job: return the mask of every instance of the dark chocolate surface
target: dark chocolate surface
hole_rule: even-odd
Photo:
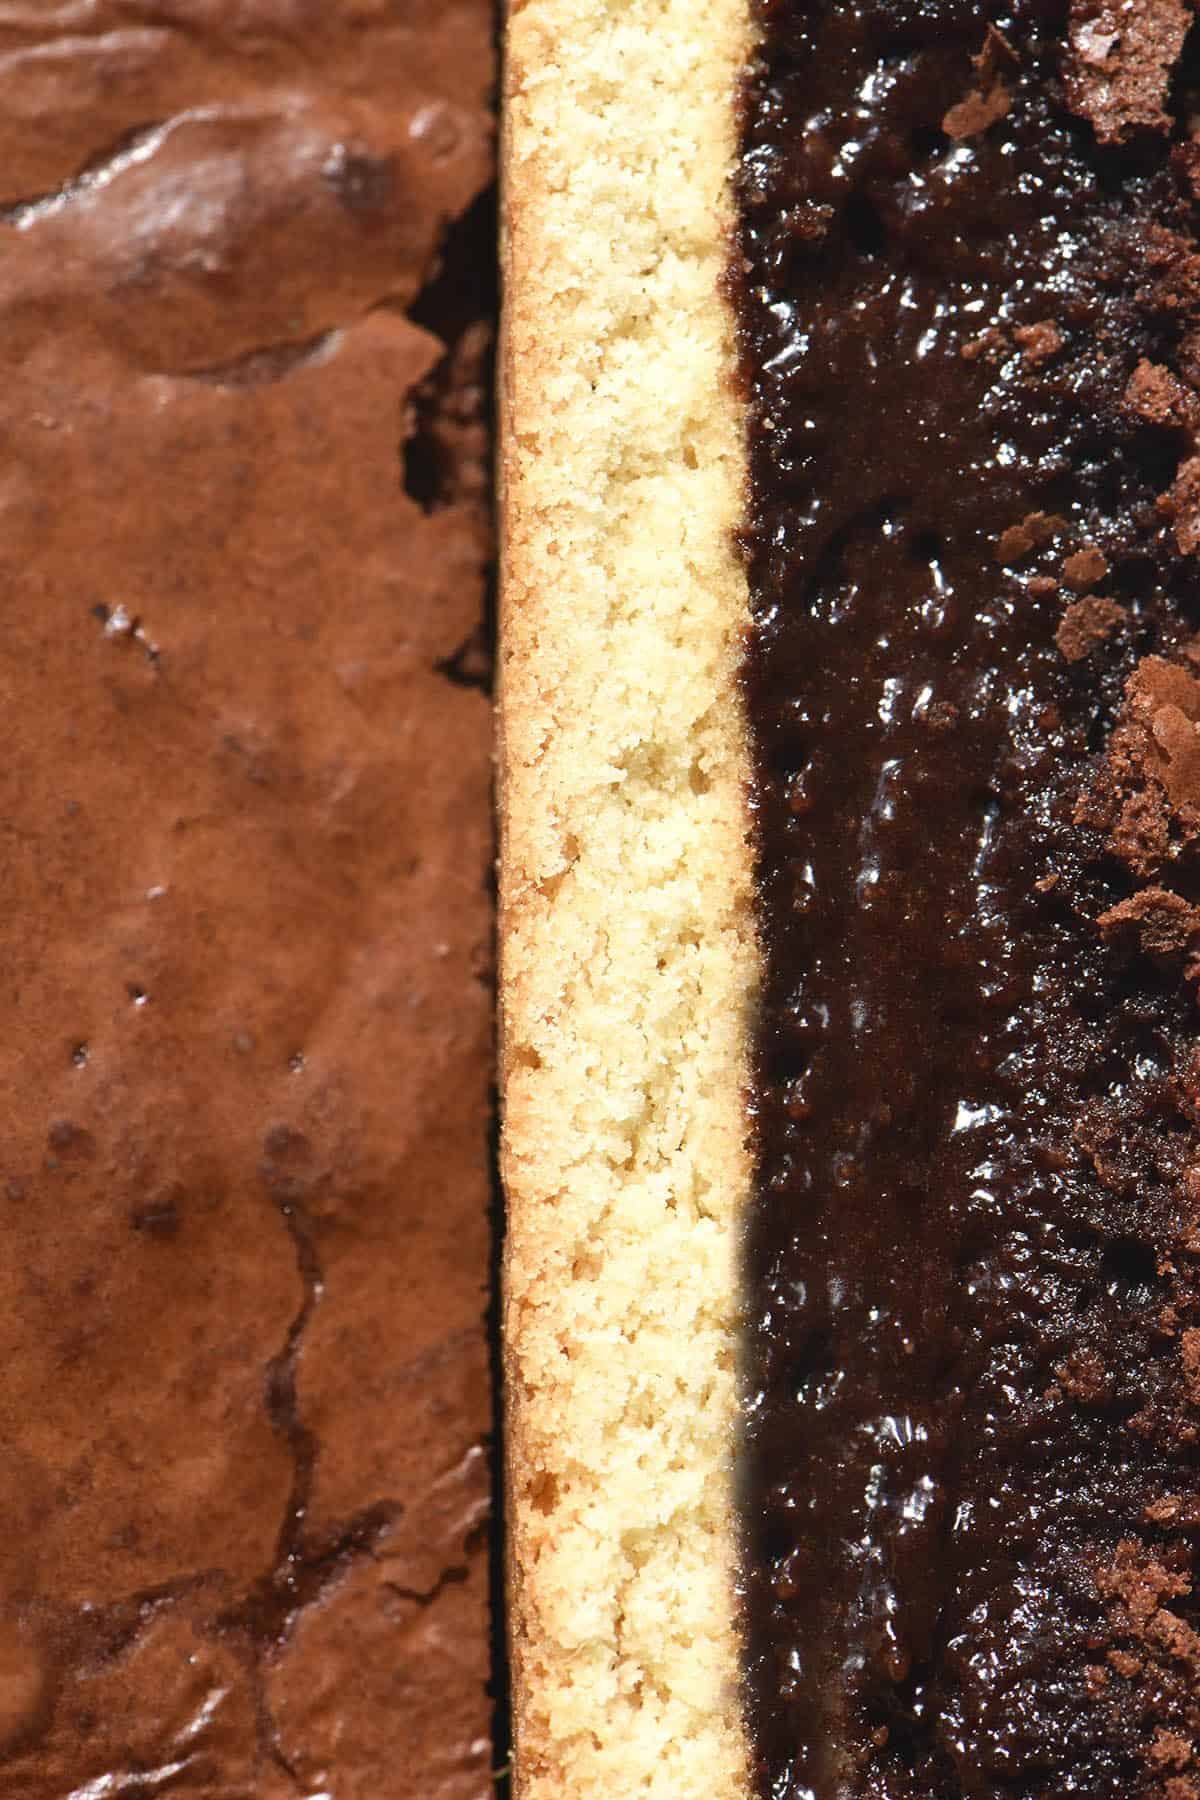
[[[0,7],[0,677],[6,740],[0,806],[0,1211],[0,1794],[7,1800],[293,1800],[480,1799],[492,1792],[487,1693],[488,1198],[490,732],[479,641],[489,547],[483,394],[491,236],[476,200],[492,180],[492,16],[487,0],[29,0]]]
[[[770,0],[744,119],[739,307],[751,410],[752,497],[746,535],[755,621],[745,677],[756,748],[761,906],[768,965],[755,1094],[761,1178],[748,1244],[752,1329],[746,1364],[745,1567],[749,1703],[761,1794],[780,1800],[1200,1795],[1200,1641],[1193,1570],[1200,1506],[1200,1089],[1197,1078],[1200,780],[1197,396],[1200,302],[1189,125],[1199,88],[1182,5],[882,0]]]

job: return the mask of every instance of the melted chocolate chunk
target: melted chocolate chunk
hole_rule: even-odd
[[[1200,682],[1196,681],[1200,273],[1193,175],[1197,59],[1177,0],[1119,8],[1062,1],[773,0],[744,107],[739,288],[753,476],[746,539],[755,620],[744,677],[755,742],[760,901],[768,970],[756,1051],[759,1190],[747,1242],[750,1305],[744,1500],[748,1694],[761,1794],[779,1800],[1200,1796],[1200,1608],[1193,1548],[1200,1519]]]

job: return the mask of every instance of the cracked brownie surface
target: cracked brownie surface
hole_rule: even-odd
[[[6,1223],[0,1294],[0,1794],[28,1800],[177,1793],[217,1800],[485,1795],[490,1789],[486,1598],[489,967],[489,730],[483,619],[488,545],[484,392],[489,339],[492,19],[484,0],[315,5],[294,0],[65,0],[0,7],[0,686],[4,699],[0,1200]]]

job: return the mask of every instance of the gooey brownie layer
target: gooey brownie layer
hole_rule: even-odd
[[[768,970],[756,1058],[759,1189],[749,1236],[745,1568],[750,1706],[760,1793],[778,1798],[1200,1795],[1200,1646],[1193,1568],[1200,1509],[1200,1090],[1196,998],[1200,969],[1200,456],[1199,145],[1189,137],[1200,84],[1182,3],[815,1],[768,6],[742,132],[740,321],[751,404],[752,503],[746,534],[755,620],[745,677],[756,755],[760,903]]]

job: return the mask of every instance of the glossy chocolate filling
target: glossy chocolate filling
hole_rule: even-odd
[[[760,1794],[779,1799],[1200,1795],[1200,1638],[1192,1559],[1200,1515],[1200,1168],[1196,987],[1200,972],[1199,569],[1200,264],[1190,128],[1200,68],[1182,5],[775,0],[745,102],[738,300],[751,411],[752,498],[746,533],[755,622],[744,676],[754,736],[766,990],[757,1045],[758,1196],[749,1237],[745,1555],[748,1691]]]

